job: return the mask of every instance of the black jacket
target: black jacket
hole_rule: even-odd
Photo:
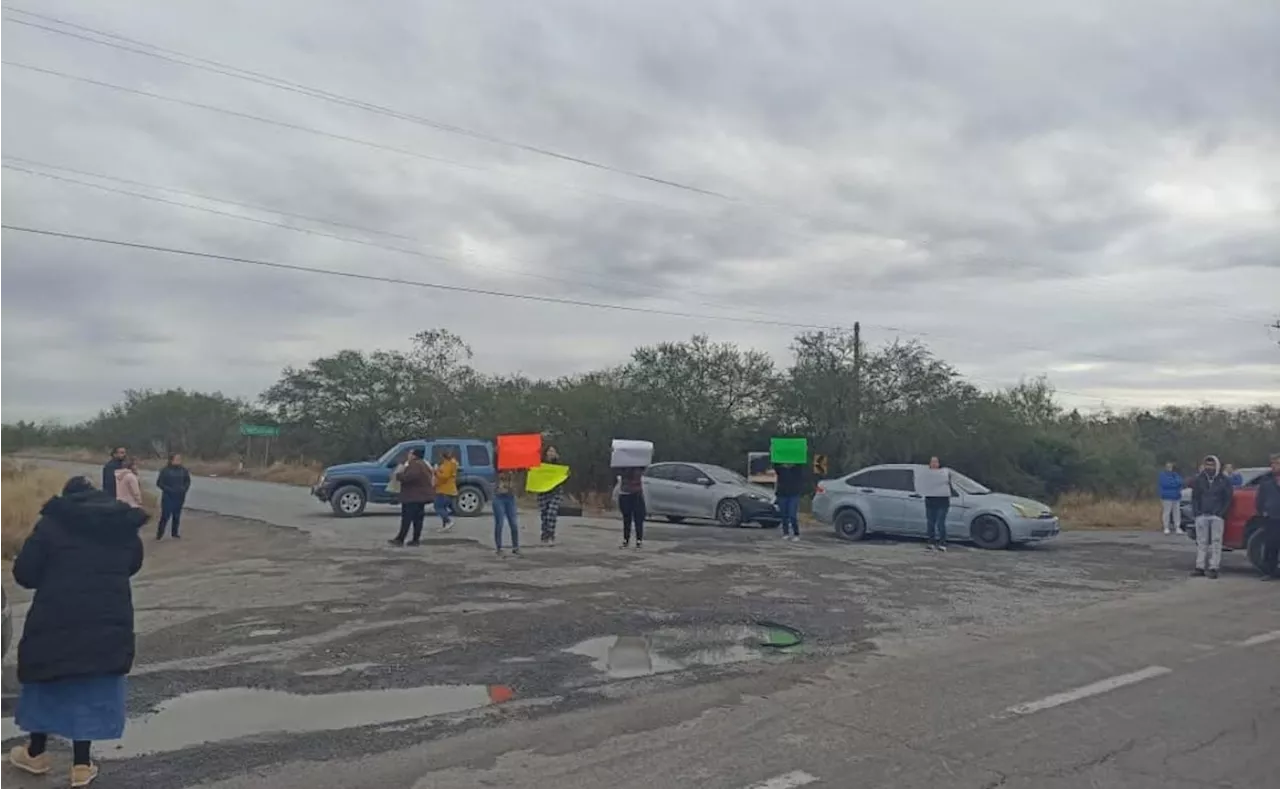
[[[13,578],[19,585],[35,591],[18,648],[18,678],[21,683],[38,683],[78,677],[128,674],[135,655],[134,615],[130,579],[143,565],[143,547],[137,532],[149,517],[143,510],[132,508],[100,491],[93,490],[51,499],[42,509],[41,517],[13,563]]]
[[[779,496],[793,496],[802,495],[804,488],[804,479],[805,471],[803,467],[798,465],[775,465],[774,470],[776,475],[775,486],[775,493]]]
[[[123,466],[123,461],[113,457],[106,462],[102,468],[102,490],[107,493],[114,499],[117,493],[117,488],[115,476],[115,471],[119,469]]]
[[[1225,518],[1231,504],[1234,490],[1230,480],[1227,476],[1219,473],[1211,477],[1207,473],[1201,472],[1196,478],[1192,486],[1192,499],[1193,515],[1198,516],[1215,516]]]
[[[173,497],[184,498],[191,485],[191,477],[189,471],[183,466],[166,465],[157,475],[156,486],[162,493]]]
[[[1257,513],[1262,517],[1268,520],[1280,520],[1280,482],[1274,474],[1266,474],[1259,482],[1256,501]]]

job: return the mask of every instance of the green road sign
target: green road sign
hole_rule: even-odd
[[[241,424],[240,431],[241,436],[258,437],[276,437],[280,435],[280,429],[278,426]]]

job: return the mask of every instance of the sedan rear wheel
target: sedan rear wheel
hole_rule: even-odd
[[[867,524],[861,513],[854,509],[844,509],[838,513],[835,519],[835,528],[838,536],[843,539],[851,541],[859,541],[867,537]]]

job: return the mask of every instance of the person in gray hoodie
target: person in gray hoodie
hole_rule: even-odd
[[[1231,506],[1234,490],[1230,479],[1221,473],[1221,465],[1217,456],[1209,455],[1204,458],[1201,471],[1192,486],[1192,507],[1195,520],[1197,551],[1195,568],[1192,574],[1216,579],[1219,574],[1226,514]]]

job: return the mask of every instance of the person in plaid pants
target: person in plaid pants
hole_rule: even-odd
[[[549,491],[538,494],[537,498],[540,516],[541,528],[540,538],[542,543],[549,545],[555,545],[555,533],[563,490],[563,483]],[[554,446],[548,446],[544,452],[544,461],[548,463],[560,463],[560,458],[558,452]]]

